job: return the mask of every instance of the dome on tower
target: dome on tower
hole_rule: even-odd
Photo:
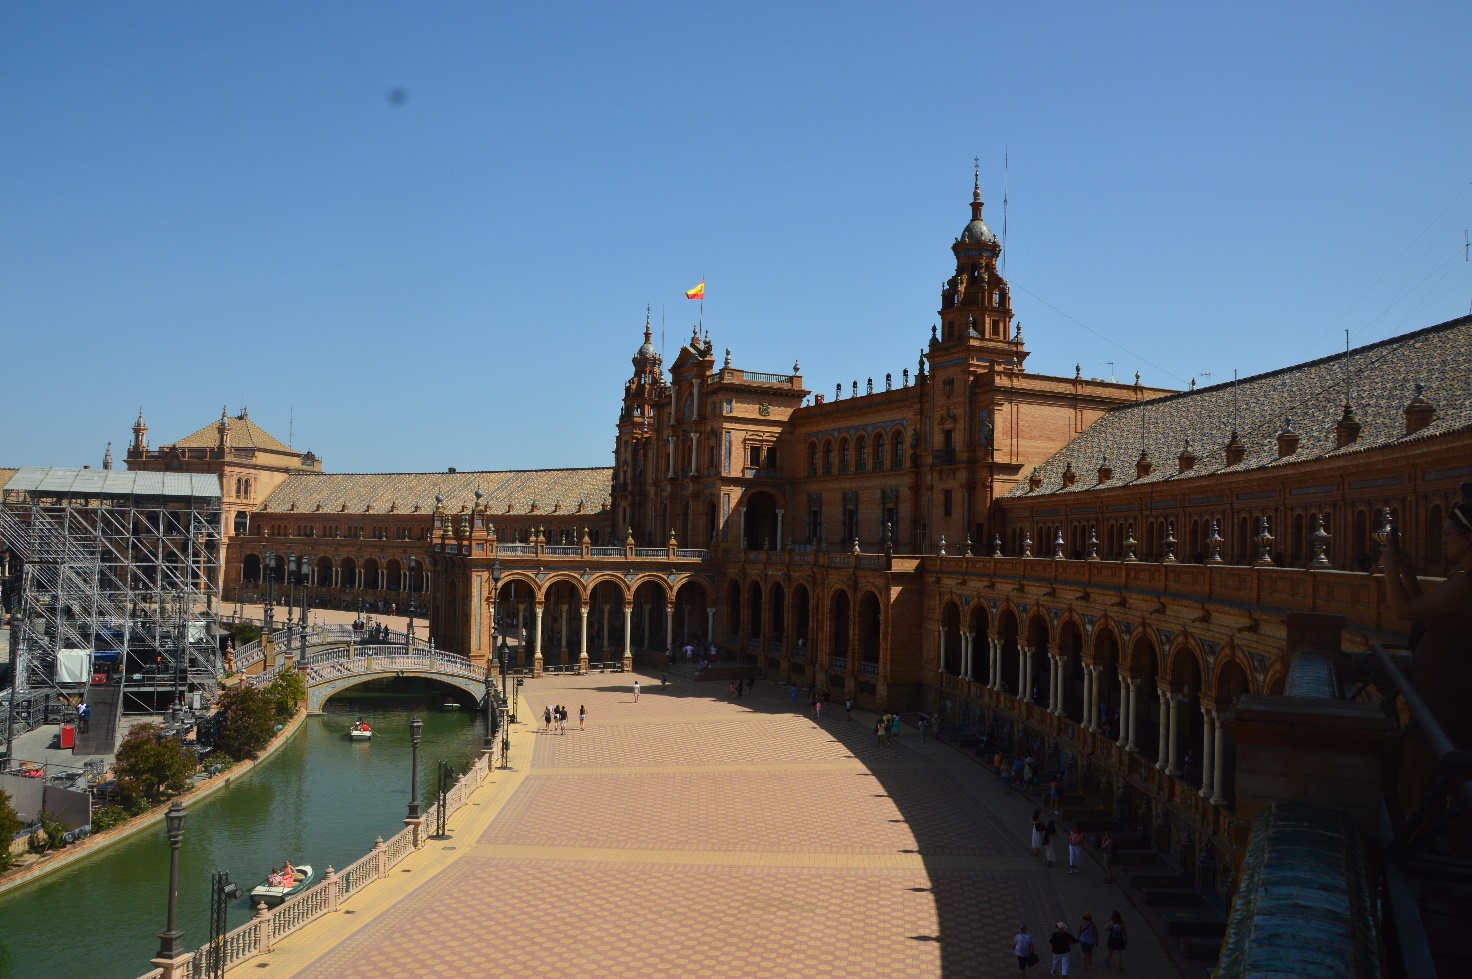
[[[637,356],[643,358],[652,358],[656,356],[656,352],[650,340],[647,336],[645,340],[638,350]]]
[[[981,217],[976,216],[964,228],[959,240],[964,244],[996,244],[997,238]]]

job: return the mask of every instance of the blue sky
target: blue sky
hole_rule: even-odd
[[[120,450],[140,404],[157,445],[210,422],[226,402],[339,472],[608,465],[618,401],[649,303],[671,356],[697,316],[681,292],[707,276],[706,327],[739,367],[786,372],[797,358],[814,392],[914,366],[932,325],[954,238],[967,219],[973,154],[980,156],[987,220],[1001,233],[1004,153],[1010,154],[1007,272],[1035,372],[1130,377],[1173,388],[1209,371],[1213,383],[1341,350],[1346,327],[1361,344],[1466,314],[1472,304],[1472,264],[1463,260],[1463,231],[1472,225],[1472,79],[1466,61],[1472,6],[1332,4],[884,4],[808,5],[170,4],[0,5],[0,307],[5,405],[0,465],[97,465],[108,439]]]

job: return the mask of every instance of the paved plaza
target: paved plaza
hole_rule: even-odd
[[[662,688],[647,676],[636,704],[629,675],[547,676],[523,686],[510,772],[499,773],[452,822],[452,840],[430,842],[396,872],[393,887],[377,886],[282,943],[271,956],[243,968],[264,976],[321,979],[403,979],[504,976],[633,977],[735,976],[759,977],[1005,976],[1018,974],[1010,939],[1023,921],[1039,940],[1038,977],[1048,972],[1046,936],[1061,919],[1074,931],[1085,910],[1101,923],[1117,907],[1129,926],[1128,975],[1175,977],[1185,974],[1119,887],[1103,883],[1099,866],[1086,857],[1083,875],[1068,876],[1065,845],[1052,871],[1031,855],[1026,838],[1032,802],[1002,795],[988,772],[950,746],[920,743],[910,728],[889,748],[876,747],[870,714],[846,721],[839,704],[819,724],[781,688],[759,682],[753,695],[732,701],[724,684],[684,681]],[[539,731],[543,706],[566,703],[572,716],[565,737]],[[576,730],[579,704],[589,709],[587,731]],[[1077,951],[1070,972],[1084,971]],[[1093,969],[1107,971],[1097,950]]]

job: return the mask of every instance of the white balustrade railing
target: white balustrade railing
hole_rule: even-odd
[[[419,826],[407,827],[388,841],[378,840],[371,851],[339,874],[329,867],[320,882],[296,897],[272,909],[261,904],[251,920],[227,933],[214,948],[206,944],[191,954],[173,971],[176,979],[204,979],[213,973],[214,956],[222,956],[224,969],[228,970],[270,950],[273,945],[322,915],[336,911],[350,898],[374,881],[387,878],[389,870],[422,845],[438,814],[437,803],[425,813]],[[447,817],[464,806],[471,792],[483,784],[489,775],[491,757],[483,753],[446,796]],[[163,972],[162,968],[145,973],[140,979],[161,979]]]

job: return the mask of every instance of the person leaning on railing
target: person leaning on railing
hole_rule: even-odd
[[[1472,713],[1466,700],[1472,692],[1472,574],[1472,501],[1454,503],[1442,527],[1442,544],[1447,560],[1462,569],[1432,589],[1422,591],[1409,555],[1401,547],[1398,533],[1393,531],[1385,557],[1387,595],[1392,612],[1401,619],[1411,621],[1412,683],[1451,743],[1459,750],[1472,749]],[[1407,742],[1404,758],[1411,790],[1419,802],[1436,777],[1437,761],[1422,737]],[[1472,851],[1472,834],[1462,833],[1458,851]]]

